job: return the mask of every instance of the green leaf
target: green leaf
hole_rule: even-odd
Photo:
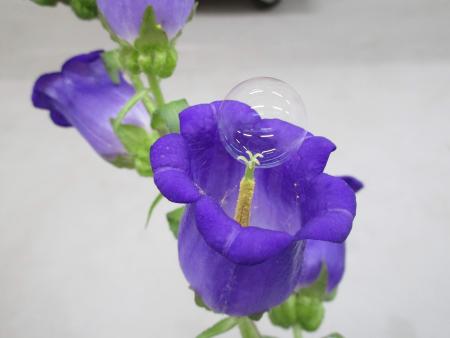
[[[149,208],[145,225],[146,229],[147,228],[152,215],[154,210],[159,203],[163,198],[163,195],[159,193],[158,194],[153,201]]]
[[[148,156],[151,145],[157,140],[158,136],[155,132],[148,134],[146,130],[137,126],[124,124],[116,125],[114,118],[112,122],[115,132],[123,145],[134,161],[134,165],[139,174],[143,176],[152,176],[153,174]]]
[[[238,319],[233,317],[228,317],[218,322],[211,327],[204,331],[199,335],[198,334],[197,338],[208,338],[217,336],[230,330],[235,327],[238,323]]]
[[[102,53],[102,59],[106,69],[113,83],[118,84],[120,81],[120,73],[121,67],[119,59],[119,52],[116,50],[111,50],[113,51],[109,51]]]
[[[253,322],[253,321],[246,317],[242,317],[238,319],[239,327],[241,334],[242,338],[262,338],[261,335]]]
[[[169,225],[170,229],[175,237],[176,238],[178,238],[179,226],[180,221],[182,216],[183,216],[185,209],[185,207],[180,207],[170,212],[166,215]]]
[[[180,99],[166,104],[157,109],[152,116],[152,128],[158,130],[162,130],[168,132],[179,132],[179,113],[183,110],[188,107],[188,102],[184,99]]]

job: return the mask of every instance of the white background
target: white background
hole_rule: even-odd
[[[233,1],[203,0],[203,8],[179,41],[180,62],[174,77],[164,82],[163,87],[168,99],[188,98],[191,104],[221,99],[233,85],[249,77],[265,75],[281,78],[294,86],[302,95],[310,115],[312,132],[331,138],[339,148],[332,156],[327,171],[336,174],[354,174],[365,182],[367,188],[358,195],[358,215],[348,242],[347,271],[335,302],[327,306],[326,320],[316,338],[337,329],[348,338],[431,338],[449,336],[450,294],[449,250],[450,230],[450,2],[446,0],[286,0],[271,12],[256,12],[242,0]],[[79,136],[75,130],[58,128],[51,124],[47,113],[32,108],[29,97],[33,81],[40,73],[57,70],[65,59],[75,54],[99,48],[111,48],[112,44],[98,22],[79,22],[67,8],[45,9],[24,0],[2,0],[0,6],[1,82],[0,155],[0,338],[97,338],[192,337],[221,317],[193,306],[193,296],[178,266],[175,241],[168,229],[163,215],[174,206],[165,203],[159,207],[148,230],[143,230],[146,211],[156,192],[151,180],[141,178],[131,171],[118,170],[100,159]],[[266,333],[290,338],[292,333],[272,328],[264,318],[259,326]],[[227,337],[239,337],[236,330]]]

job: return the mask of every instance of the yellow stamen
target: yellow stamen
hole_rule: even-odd
[[[234,217],[236,221],[244,227],[249,226],[251,213],[251,207],[254,194],[255,185],[254,174],[255,167],[260,164],[258,158],[262,158],[264,156],[260,154],[253,155],[250,151],[246,151],[249,157],[248,159],[243,156],[239,156],[238,159],[245,163],[246,167],[247,167],[244,176],[240,182],[239,193]]]

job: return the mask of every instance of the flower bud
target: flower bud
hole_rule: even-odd
[[[72,9],[79,18],[86,20],[96,18],[98,14],[96,2],[95,0],[71,0],[70,4],[72,8]]]
[[[141,70],[140,67],[138,60],[139,56],[138,52],[136,50],[128,49],[122,49],[121,53],[120,54],[120,62],[123,68],[128,72],[132,74],[139,74]]]
[[[300,294],[297,299],[296,306],[296,313],[298,321],[303,329],[306,331],[314,331],[318,329],[323,319],[324,315],[324,307],[322,302],[320,299],[312,297],[304,296]]]
[[[159,75],[160,77],[165,78],[170,77],[173,73],[176,67],[177,61],[178,56],[176,51],[175,48],[171,47],[171,48],[167,50],[166,58],[164,66]]]

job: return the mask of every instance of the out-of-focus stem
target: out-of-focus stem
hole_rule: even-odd
[[[139,91],[137,91],[137,92],[124,106],[119,112],[117,117],[114,121],[114,128],[117,129],[120,125],[128,112],[140,101],[146,96],[148,95],[148,91],[147,89],[143,89]]]
[[[253,321],[247,317],[242,317],[238,319],[238,321],[239,329],[243,338],[261,338],[261,335]]]
[[[149,74],[147,75],[150,88],[152,92],[156,102],[157,106],[160,107],[165,104],[165,102],[163,94],[160,87],[158,78],[153,75]]]
[[[302,338],[302,331],[300,325],[296,324],[293,327],[293,334],[294,338]]]
[[[136,92],[139,92],[146,89],[139,75],[130,75],[130,78],[132,83],[135,88]],[[148,95],[145,95],[142,99],[143,104],[150,116],[152,115],[156,108],[155,105]]]

